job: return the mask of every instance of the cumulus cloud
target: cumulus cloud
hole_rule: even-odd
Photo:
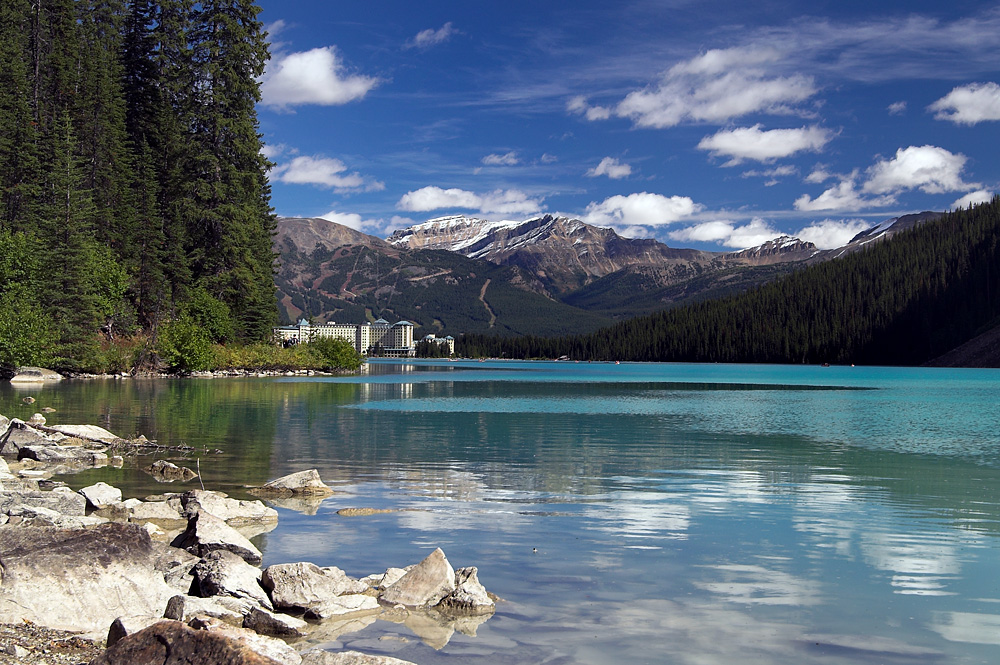
[[[828,171],[822,166],[816,166],[805,179],[805,182],[813,184],[819,184],[835,178],[836,176]]]
[[[381,82],[377,78],[348,74],[334,46],[330,46],[275,57],[262,78],[261,85],[262,102],[264,106],[284,111],[298,105],[313,104],[328,106],[345,104],[362,98]]]
[[[443,209],[466,209],[478,211],[485,214],[513,215],[518,214],[532,214],[542,210],[542,201],[531,197],[519,190],[497,190],[481,194],[456,188],[444,189],[432,185],[417,190],[408,192],[402,196],[395,206],[399,209],[414,212],[425,212]]]
[[[577,96],[570,99],[567,105],[567,110],[571,113],[585,116],[587,120],[592,121],[604,120],[609,119],[612,115],[612,108],[601,106],[590,106],[585,96]]]
[[[921,147],[913,146],[898,150],[893,159],[880,161],[868,170],[869,179],[864,186],[864,192],[880,194],[893,193],[911,189],[919,189],[925,193],[932,194],[966,190],[976,186],[963,182],[961,174],[967,159],[964,155],[952,153],[940,147],[926,145]]]
[[[453,26],[452,22],[448,22],[438,29],[429,29],[421,31],[411,40],[404,45],[404,48],[412,48],[425,49],[445,42],[459,32]]]
[[[298,156],[288,163],[276,166],[269,173],[269,179],[289,184],[306,184],[333,189],[339,192],[360,191],[379,191],[385,188],[384,183],[356,173],[346,173],[348,167],[339,159],[315,156]]]
[[[739,47],[727,49],[715,49],[676,65],[667,71],[659,82],[628,94],[614,109],[615,115],[631,119],[637,127],[666,128],[685,122],[724,123],[751,113],[791,114],[796,106],[818,92],[812,78],[800,75],[788,76],[775,76],[767,70],[782,58],[778,50],[769,48]],[[586,100],[576,100],[576,113],[588,110]]]
[[[802,151],[820,151],[832,137],[832,131],[816,126],[788,129],[762,130],[761,124],[750,127],[722,130],[711,136],[704,137],[697,145],[698,149],[709,151],[715,156],[731,157],[726,166],[738,165],[746,160],[769,162],[779,158],[787,157]]]
[[[504,154],[491,154],[484,157],[481,160],[484,165],[493,166],[508,166],[517,165],[520,161],[517,155],[517,153],[512,151]]]
[[[617,195],[606,199],[602,202],[593,202],[588,205],[583,220],[588,223],[601,226],[627,227],[632,226],[654,226],[673,223],[704,209],[702,205],[694,203],[690,197],[678,196],[668,197],[653,193],[643,192],[631,194],[627,196]]]
[[[979,122],[1000,120],[1000,85],[992,82],[986,83],[975,83],[955,88],[947,95],[929,106],[928,110],[936,112],[935,118],[961,124],[973,125]]]
[[[776,230],[761,218],[754,218],[749,222],[740,226],[734,221],[720,220],[707,222],[670,232],[669,237],[674,240],[684,242],[713,242],[726,247],[736,249],[742,249],[758,246],[783,234]]]
[[[322,219],[348,227],[360,231],[366,225],[366,221],[359,214],[353,213],[340,213],[335,211],[331,211],[318,217]],[[368,225],[371,226],[373,220],[368,220]]]
[[[890,104],[887,108],[887,110],[890,115],[901,115],[906,112],[907,105],[907,101],[901,101]]]
[[[846,244],[859,233],[870,228],[871,224],[862,220],[831,220],[827,219],[812,224],[798,231],[795,236],[806,242],[811,242],[821,249],[830,249],[842,246]]]
[[[890,205],[895,202],[895,197],[889,196],[867,198],[856,188],[856,174],[853,174],[826,190],[814,199],[804,194],[795,200],[794,206],[797,210],[806,211],[818,211],[839,210],[854,211],[869,207],[879,207]]]
[[[286,153],[289,149],[286,144],[264,144],[261,149],[261,154],[269,160],[272,160]]]
[[[976,205],[990,202],[995,194],[989,190],[981,189],[969,193],[955,201],[951,207],[955,210],[965,208]]]
[[[630,164],[620,162],[615,158],[609,157],[605,157],[597,166],[587,170],[586,175],[590,177],[596,177],[605,175],[611,179],[621,179],[630,175],[632,171]]]
[[[893,158],[881,160],[866,170],[864,182],[859,186],[860,173],[856,171],[846,176],[841,176],[839,182],[814,199],[808,195],[801,195],[794,203],[796,209],[806,211],[844,210],[852,211],[870,207],[881,207],[895,203],[897,195],[905,191],[917,189],[929,194],[937,194],[974,189],[982,185],[964,182],[962,175],[967,159],[964,155],[953,153],[940,147],[925,145],[898,149]],[[815,183],[823,182],[830,174],[819,168],[805,180]]]

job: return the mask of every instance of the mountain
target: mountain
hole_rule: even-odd
[[[606,317],[575,308],[548,297],[545,286],[516,266],[501,266],[441,250],[411,250],[322,219],[279,218],[273,245],[281,260],[276,278],[280,315],[289,322],[306,315],[318,322],[365,322],[382,317],[392,320],[408,320],[416,325],[415,335],[484,332],[505,335],[537,334],[554,335],[597,329],[611,322]]]
[[[857,235],[847,246],[833,250],[820,250],[813,244],[787,235],[735,253],[672,248],[655,240],[623,238],[611,229],[595,227],[578,220],[546,215],[523,221],[492,221],[461,216],[443,217],[400,230],[383,240],[322,219],[279,218],[274,248],[282,256],[277,282],[281,315],[287,321],[306,315],[321,321],[358,322],[383,317],[411,320],[425,333],[459,334],[469,332],[545,335],[593,330],[613,320],[623,320],[665,309],[740,293],[811,265],[849,254],[942,214],[927,212],[888,220]]]
[[[707,267],[718,269],[729,263],[723,254],[690,249],[675,249],[652,239],[631,239],[620,236],[612,229],[592,226],[575,219],[546,215],[519,222],[496,222],[459,216],[439,218],[395,232],[387,241],[398,247],[448,250],[501,265],[516,265],[534,275],[555,295],[566,294],[582,287],[597,279],[626,268],[641,266],[672,269],[671,273],[678,279],[689,277]]]
[[[825,253],[829,259],[800,268],[759,288],[623,321],[595,333],[547,339],[499,339],[476,335],[464,336],[455,350],[464,355],[569,357],[580,360],[789,363],[851,363],[889,365],[1000,366],[1000,196],[989,203],[941,215],[934,213],[906,216],[860,233],[847,247]]]

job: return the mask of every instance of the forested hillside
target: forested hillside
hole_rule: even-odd
[[[460,339],[456,351],[470,356],[553,357],[654,361],[817,363],[823,362],[904,365],[922,365],[1000,324],[1000,197],[990,203],[951,213],[843,258],[821,263],[747,292],[633,319],[587,336],[505,339],[469,334]]]
[[[5,0],[0,5],[0,366],[46,361],[65,370],[87,365],[108,338],[145,332],[153,337],[165,321],[189,319],[216,341],[264,339],[276,320],[271,241],[274,225],[255,107],[260,98],[258,81],[269,55],[258,6],[247,1],[139,0]]]

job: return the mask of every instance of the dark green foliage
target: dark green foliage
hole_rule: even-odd
[[[745,293],[668,310],[651,316],[633,319],[589,335],[555,338],[525,337],[514,339],[468,334],[458,340],[457,354],[473,356],[534,357],[652,361],[817,363],[821,362],[902,365],[924,364],[996,324],[1000,306],[1000,198],[991,203],[952,213],[843,258],[822,263]]]
[[[357,370],[361,365],[363,360],[352,344],[342,339],[330,337],[323,337],[312,341],[307,344],[308,350],[316,353],[322,360],[321,368],[328,369]]]
[[[5,0],[0,6],[0,230],[36,232],[39,279],[17,278],[4,293],[14,289],[44,316],[55,335],[54,366],[71,371],[91,362],[105,338],[151,330],[181,314],[205,327],[211,339],[265,340],[276,320],[271,242],[274,224],[255,108],[268,50],[256,3],[240,0],[195,3],[191,0]]]

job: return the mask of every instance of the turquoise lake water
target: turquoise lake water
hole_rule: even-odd
[[[159,455],[201,470],[206,487],[242,497],[243,487],[314,466],[339,494],[304,512],[281,506],[278,528],[256,539],[266,564],[305,560],[360,576],[416,562],[440,546],[454,566],[477,565],[483,585],[504,599],[488,622],[447,625],[378,621],[329,626],[314,642],[393,656],[419,663],[616,663],[1000,663],[1000,371],[889,368],[598,363],[375,361],[362,376],[73,382],[33,391],[0,388],[0,413],[26,418],[41,405],[55,407],[49,421],[98,423],[125,437],[142,433],[166,445],[189,444],[195,452]],[[104,479],[135,496],[184,489],[157,484],[136,468],[104,468],[61,478],[75,488]],[[396,510],[362,518],[337,516],[347,506]],[[38,398],[31,408],[20,403],[26,393]]]

